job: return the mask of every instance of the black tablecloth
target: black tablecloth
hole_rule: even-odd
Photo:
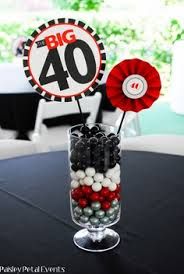
[[[0,161],[0,266],[65,266],[66,273],[79,274],[111,274],[148,273],[173,274],[184,273],[184,254],[183,250],[184,238],[184,157],[141,152],[125,152],[123,154],[121,173],[123,190],[122,213],[120,222],[113,227],[121,235],[121,242],[119,246],[111,251],[95,254],[85,252],[74,246],[72,239],[74,234],[79,228],[72,223],[70,215],[68,194],[69,188],[67,156],[67,152],[57,152],[24,157]]]

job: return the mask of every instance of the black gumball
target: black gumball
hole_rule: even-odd
[[[88,141],[88,143],[90,146],[93,145],[91,146],[95,145],[93,146],[97,145],[98,141],[99,140],[95,137],[91,137]]]
[[[108,138],[106,136],[102,136],[100,139],[101,144],[105,144],[107,142]]]
[[[74,163],[77,161],[78,157],[77,153],[75,153],[77,152],[73,150],[71,151],[70,160],[73,164]]]
[[[120,142],[119,138],[116,136],[111,136],[110,139],[114,145],[118,145]]]
[[[83,150],[85,147],[85,143],[82,139],[80,140],[75,144],[75,148],[78,150]]]
[[[110,168],[114,168],[116,164],[116,160],[115,162],[114,160],[109,162],[111,163],[109,164]]]
[[[114,149],[114,153],[118,154],[120,152],[120,148],[116,146]]]
[[[94,136],[99,139],[104,136],[106,135],[102,132],[99,132]]]
[[[80,128],[80,132],[85,135],[85,134],[89,133],[90,130],[89,127],[85,126],[83,126]]]
[[[94,135],[99,132],[99,127],[97,126],[93,126],[90,130],[91,134]]]
[[[109,138],[105,143],[105,146],[109,148],[113,147],[112,146],[112,142]]]
[[[120,162],[121,157],[118,155],[117,154],[116,161],[119,162]]]
[[[113,136],[117,136],[113,133],[111,133],[106,136],[109,138]]]
[[[71,168],[72,170],[76,172],[78,169],[77,165],[73,164],[72,163]]]

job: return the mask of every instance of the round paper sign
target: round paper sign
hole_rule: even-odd
[[[99,37],[92,28],[88,26],[83,22],[72,19],[61,18],[61,19],[52,20],[47,23],[42,25],[32,33],[31,37],[27,41],[24,51],[23,64],[25,73],[30,83],[38,93],[50,100],[60,101],[65,102],[80,99],[94,90],[98,85],[104,73],[106,56],[103,44]]]

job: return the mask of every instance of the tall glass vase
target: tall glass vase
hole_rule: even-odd
[[[74,235],[74,243],[80,248],[87,251],[98,252],[109,250],[117,246],[120,240],[118,233],[108,227],[113,225],[119,221],[120,217],[121,204],[120,203],[120,161],[121,157],[120,150],[120,137],[117,133],[117,129],[111,126],[100,124],[91,124],[87,125],[76,125],[68,130],[69,144],[70,182],[70,202],[72,219],[75,223],[83,228]]]

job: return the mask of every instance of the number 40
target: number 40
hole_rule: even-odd
[[[61,61],[57,48],[55,49],[50,50],[47,56],[40,75],[39,80],[41,85],[44,85],[53,82],[57,81],[60,89],[61,91],[69,88],[68,82],[67,79],[70,75],[77,82],[81,84],[84,84],[90,82],[94,77],[96,73],[96,65],[94,56],[92,51],[88,44],[82,40],[76,40],[76,42],[71,44],[66,45],[65,53],[64,53],[67,70],[67,71],[63,69],[62,61]],[[87,68],[87,71],[85,75],[81,75],[76,65],[75,59],[74,56],[74,50],[76,49],[79,48],[82,52],[84,56]],[[52,75],[47,76],[47,75],[50,65],[52,65],[53,66],[54,74]]]

